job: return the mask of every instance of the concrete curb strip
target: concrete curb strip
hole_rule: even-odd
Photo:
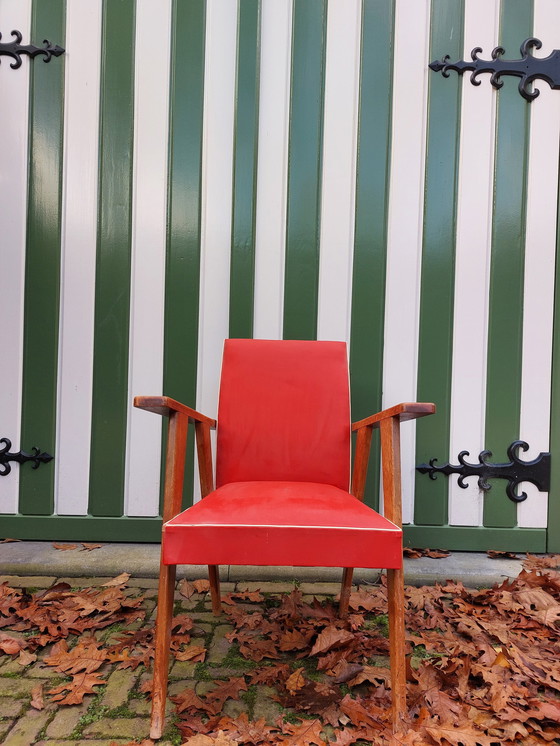
[[[125,571],[138,578],[158,578],[160,546],[156,544],[108,543],[91,551],[80,551],[80,543],[77,549],[64,551],[55,549],[52,542],[20,541],[0,544],[0,575],[67,577],[113,577]],[[523,554],[519,560],[505,559],[491,559],[486,554],[470,552],[452,552],[448,558],[434,559],[424,557],[417,559],[405,559],[405,583],[412,585],[428,585],[449,580],[461,582],[468,587],[488,587],[507,578],[515,578],[522,569]],[[234,566],[224,567],[220,569],[221,580],[226,581],[238,581],[287,582],[296,580],[304,582],[338,582],[341,578],[341,569],[335,568]],[[193,579],[207,577],[207,566],[178,566],[178,577]],[[357,583],[374,583],[379,580],[379,570],[357,569],[354,576]]]

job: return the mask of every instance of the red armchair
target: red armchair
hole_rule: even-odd
[[[164,721],[175,572],[177,564],[208,564],[213,613],[220,614],[219,564],[335,566],[344,568],[339,607],[341,616],[347,614],[354,567],[387,568],[392,689],[393,729],[396,734],[406,709],[405,672],[404,603],[399,428],[400,422],[434,413],[433,403],[402,403],[351,425],[346,344],[338,342],[243,340],[225,341],[220,390],[215,487],[210,444],[210,430],[217,422],[167,397],[135,397],[135,406],[169,417],[165,478],[162,543],[152,711],[151,738],[161,738]],[[381,436],[384,506],[383,516],[362,503],[372,432],[378,426]],[[180,512],[188,422],[194,422],[201,486],[203,500]],[[351,431],[358,433],[350,488],[350,450]]]

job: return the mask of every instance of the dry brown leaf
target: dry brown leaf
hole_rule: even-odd
[[[20,639],[4,633],[0,632],[0,651],[1,651],[9,655],[14,655],[19,653],[22,649],[26,647],[25,642]]]
[[[207,650],[204,647],[196,645],[192,645],[183,650],[175,652],[174,656],[177,661],[184,661],[203,662],[205,658]]]
[[[124,585],[128,581],[130,577],[130,573],[124,572],[119,575],[103,584],[101,585],[104,587],[115,587]]]
[[[515,553],[507,551],[492,550],[488,550],[486,553],[489,558],[496,559],[518,559],[518,557]]]
[[[184,579],[180,581],[178,586],[178,590],[181,595],[188,600],[197,592],[192,582]]]
[[[293,695],[305,685],[305,678],[303,674],[304,670],[303,667],[296,669],[286,681],[285,686],[289,693]]]
[[[77,544],[63,544],[53,543],[52,545],[55,549],[63,551],[67,551],[76,549],[77,548]]]
[[[5,538],[1,540],[0,539],[0,543],[6,543],[19,542],[23,541],[21,539]]]
[[[210,582],[206,579],[199,579],[194,581],[193,580],[193,585],[197,593],[205,593],[209,592],[210,588]]]
[[[288,722],[283,724],[282,729],[285,735],[278,738],[278,743],[284,746],[328,746],[321,735],[323,726],[320,720],[315,719],[313,720],[306,720],[301,722],[296,725]]]
[[[35,709],[40,710],[44,709],[43,688],[43,684],[39,684],[31,690],[31,699],[30,706]]]
[[[95,549],[100,548],[104,545],[101,544],[89,543],[82,542],[82,549],[79,551],[91,551]]]
[[[37,654],[29,652],[28,650],[22,649],[17,660],[17,663],[22,666],[26,666],[29,665],[37,660]]]
[[[546,555],[539,556],[527,553],[526,558],[523,562],[523,567],[528,570],[555,568],[560,567],[560,554]]]
[[[72,677],[72,682],[66,682],[48,691],[47,693],[53,695],[52,699],[60,704],[68,705],[79,704],[82,702],[85,695],[95,693],[94,687],[102,685],[108,681],[100,679],[101,673],[83,673]]]
[[[338,629],[333,626],[328,626],[319,634],[309,655],[315,655],[329,651],[333,647],[344,645],[354,639],[354,634],[344,629]]]

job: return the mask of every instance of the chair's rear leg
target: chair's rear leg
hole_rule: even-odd
[[[219,567],[216,565],[209,565],[208,567],[212,606],[212,613],[218,617],[221,613],[220,581],[219,574]]]
[[[160,739],[164,729],[167,692],[169,656],[171,633],[171,626],[174,598],[174,590],[176,574],[176,565],[166,566],[162,564],[160,568],[158,599],[158,605],[155,635],[155,652],[152,707],[151,718],[150,738],[155,740]]]
[[[354,568],[344,568],[343,572],[339,604],[339,614],[341,618],[347,617],[349,604]]]
[[[406,679],[405,646],[404,593],[404,569],[387,569],[387,578],[388,609],[389,623],[389,644],[392,697],[392,721],[393,735],[395,736],[404,729],[404,718],[406,714]]]

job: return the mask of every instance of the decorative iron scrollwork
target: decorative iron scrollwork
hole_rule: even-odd
[[[64,53],[65,49],[44,39],[44,47],[37,47],[33,45],[21,45],[22,35],[20,31],[14,30],[10,33],[16,38],[11,42],[5,43],[0,42],[0,56],[10,56],[15,60],[9,65],[13,69],[21,68],[22,62],[21,54],[25,54],[32,58],[38,55],[44,55],[44,62],[49,62],[53,56],[58,57]],[[0,39],[3,37],[0,32]]]
[[[12,461],[22,464],[29,461],[34,461],[33,468],[37,469],[41,463],[47,463],[53,459],[53,456],[45,452],[41,452],[37,447],[32,447],[32,453],[28,453],[24,451],[20,451],[16,453],[11,453],[12,442],[7,438],[0,438],[0,443],[4,443],[4,447],[0,449],[0,476],[7,476],[11,471],[11,466],[9,462]]]
[[[431,459],[429,464],[421,464],[415,468],[421,473],[429,475],[430,479],[436,480],[438,472],[447,476],[455,473],[459,474],[458,483],[460,487],[465,489],[469,486],[464,481],[469,477],[478,476],[478,487],[485,492],[491,490],[490,478],[500,478],[509,480],[505,491],[513,502],[523,502],[527,497],[526,493],[516,494],[516,489],[519,483],[526,481],[533,483],[541,491],[548,491],[550,487],[550,453],[540,453],[538,457],[530,461],[524,461],[519,458],[517,450],[527,451],[529,446],[525,441],[517,440],[508,447],[507,454],[510,460],[508,463],[489,463],[488,459],[492,456],[492,452],[484,450],[478,455],[478,463],[469,463],[464,459],[471,454],[467,451],[461,451],[458,455],[459,465],[448,463],[442,466],[436,466],[437,459]]]
[[[545,80],[552,89],[560,89],[560,50],[554,50],[547,58],[536,58],[530,53],[531,48],[541,49],[542,43],[538,38],[527,38],[520,47],[521,59],[511,60],[504,60],[500,57],[505,53],[504,48],[498,46],[491,52],[491,60],[481,59],[478,55],[482,51],[482,47],[475,47],[471,53],[471,61],[460,60],[456,62],[449,62],[450,58],[447,54],[441,60],[436,60],[429,64],[430,69],[437,72],[441,71],[443,77],[449,77],[449,71],[454,70],[460,75],[469,70],[473,71],[469,79],[473,85],[480,85],[479,74],[487,72],[491,73],[490,83],[497,89],[501,88],[503,84],[501,77],[505,75],[515,76],[521,78],[518,87],[520,94],[529,102],[535,99],[540,93],[539,89],[530,89],[531,84],[538,78]]]

